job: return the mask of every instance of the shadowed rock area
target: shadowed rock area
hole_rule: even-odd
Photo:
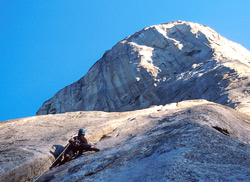
[[[184,100],[199,99],[204,99],[228,106],[249,114],[250,98],[250,52],[238,44],[228,40],[217,33],[209,27],[194,23],[181,21],[177,21],[148,27],[130,36],[119,42],[110,50],[105,52],[102,58],[96,62],[83,78],[59,91],[50,99],[45,102],[37,112],[37,115],[61,113],[75,111],[88,111],[92,110],[109,111],[129,111],[137,109],[147,108],[153,105],[163,105]]]
[[[2,139],[0,143],[0,178],[0,182],[19,181],[26,181],[47,170],[54,160],[53,154],[56,146],[63,146],[67,144],[67,140],[73,135],[72,131],[76,131],[83,126],[86,130],[89,142],[98,142],[96,146],[102,150],[98,153],[88,153],[63,165],[43,174],[37,181],[63,181],[67,182],[80,181],[202,181],[250,181],[250,174],[250,144],[250,117],[231,108],[202,100],[194,100],[170,104],[163,106],[156,106],[146,109],[127,112],[120,112],[84,111],[61,114],[33,117],[9,121],[0,123],[0,135]]]

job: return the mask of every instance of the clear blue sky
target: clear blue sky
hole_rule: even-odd
[[[86,74],[90,67],[102,56],[105,51],[111,49],[117,42],[148,26],[178,20],[190,21],[209,26],[222,35],[231,40],[239,43],[250,50],[250,0],[91,0],[76,0],[72,1],[66,0],[1,0],[0,5],[0,88],[0,121],[25,117],[34,116],[37,111],[44,101],[50,98],[58,91],[64,87],[76,81]]]

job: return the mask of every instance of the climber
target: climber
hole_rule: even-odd
[[[65,152],[63,161],[60,163],[63,164],[69,160],[71,158],[78,153],[78,155],[80,155],[85,151],[97,151],[95,152],[101,151],[93,145],[88,144],[87,139],[85,137],[85,131],[82,127],[78,132],[78,136],[76,136],[69,140],[69,145],[66,151]]]

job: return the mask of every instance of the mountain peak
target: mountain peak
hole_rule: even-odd
[[[122,111],[140,109],[160,104],[164,105],[169,103],[192,99],[204,99],[229,106],[240,110],[244,112],[248,112],[250,87],[250,52],[240,45],[229,40],[223,37],[210,28],[196,23],[187,22],[178,20],[176,21],[147,27],[126,38],[119,42],[110,50],[105,52],[102,58],[95,63],[83,78],[59,91],[56,95],[44,103],[37,113],[38,115],[58,113],[83,110]]]

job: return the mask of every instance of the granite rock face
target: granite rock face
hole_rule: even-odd
[[[204,99],[226,105],[249,114],[250,98],[250,52],[238,44],[228,40],[217,33],[211,28],[199,24],[181,21],[177,21],[148,27],[130,36],[119,42],[110,50],[105,52],[102,58],[95,63],[83,78],[59,91],[50,99],[45,102],[37,112],[38,115],[61,113],[72,111],[89,111],[93,110],[108,111],[127,111],[149,107],[153,105],[165,104],[193,99]]]
[[[250,144],[250,117],[231,108],[202,100],[195,100],[169,104],[164,106],[156,106],[141,110],[124,112],[81,111],[19,119],[0,123],[0,182],[19,182],[32,180],[56,182],[99,181],[112,181],[116,182],[135,181],[239,181],[250,181]],[[82,156],[63,165],[48,171],[54,159],[53,153],[60,153],[70,137],[76,133],[80,127],[86,128],[86,136],[89,142],[97,142],[96,146],[102,150],[97,153],[87,153]],[[47,171],[39,179],[37,175]]]

